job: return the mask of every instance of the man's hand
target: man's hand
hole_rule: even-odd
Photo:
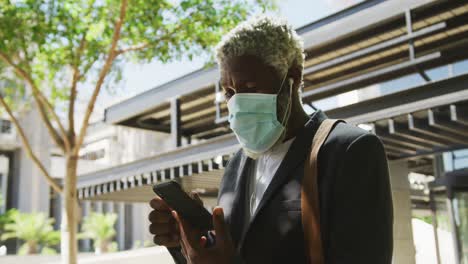
[[[178,226],[174,218],[171,214],[172,210],[163,199],[156,195],[157,196],[150,201],[150,205],[154,210],[151,211],[148,218],[151,223],[149,227],[149,230],[151,234],[155,235],[153,239],[154,243],[162,246],[171,247],[176,247],[180,246],[180,234]],[[195,200],[202,205],[204,204],[197,193],[193,192],[189,195]]]
[[[207,242],[207,238],[204,236],[200,236],[199,231],[192,228],[188,222],[187,222],[178,215],[176,211],[172,211],[172,215],[176,219],[180,232],[180,243],[182,250],[182,252],[189,264],[227,264],[232,262],[232,259],[235,253],[235,249],[227,225],[224,220],[224,215],[222,207],[216,207],[213,211],[213,224],[215,229],[216,241],[214,246],[207,248],[205,246]]]

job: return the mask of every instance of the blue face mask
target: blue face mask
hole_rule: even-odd
[[[289,86],[289,95],[287,107],[281,122],[278,121],[277,114],[277,100],[283,86],[284,78],[278,94],[246,93],[238,93],[231,97],[227,104],[229,115],[228,120],[231,128],[235,134],[241,146],[249,157],[255,158],[269,149],[284,135],[285,129],[285,125],[289,117],[291,105],[291,99],[292,79],[290,79]]]

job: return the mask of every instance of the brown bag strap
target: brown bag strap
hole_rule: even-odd
[[[304,168],[304,176],[301,189],[301,207],[303,228],[304,232],[305,246],[308,263],[317,264],[323,264],[324,262],[323,248],[321,239],[320,222],[319,194],[318,189],[317,176],[318,172],[317,167],[317,160],[320,149],[323,144],[336,123],[343,120],[327,119],[322,122],[312,140],[311,151]]]

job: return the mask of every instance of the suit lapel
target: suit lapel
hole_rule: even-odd
[[[246,237],[257,216],[262,210],[271,198],[280,188],[291,175],[295,168],[304,162],[309,150],[313,135],[314,135],[320,124],[326,117],[319,109],[311,117],[304,127],[298,134],[289,149],[267,188],[254,214],[243,229],[240,239],[239,248],[241,248]],[[243,203],[243,207],[245,207],[245,203]]]
[[[249,175],[249,169],[253,161],[252,159],[242,154],[240,165],[238,171],[237,169],[238,174],[236,178],[236,183],[234,191],[235,192],[232,204],[230,222],[231,236],[233,240],[235,245],[240,245],[239,241],[241,237],[240,238],[244,224],[244,213],[246,209],[245,197],[247,197],[247,182]]]

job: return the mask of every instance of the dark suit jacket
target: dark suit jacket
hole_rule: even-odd
[[[392,201],[386,157],[382,144],[376,136],[361,129],[344,123],[339,123],[334,128],[322,147],[318,159],[318,175],[321,217],[321,228],[325,259],[327,264],[345,263],[350,264],[391,264],[393,241],[392,229],[393,223]],[[218,201],[225,213],[225,219],[229,225],[234,243],[238,251],[237,262],[249,263],[306,263],[301,214],[301,184],[304,173],[304,164],[314,135],[320,124],[326,117],[322,111],[316,111],[302,130],[297,135],[261,200],[256,212],[250,221],[244,222],[247,202],[246,186],[249,167],[254,162],[240,150],[231,159],[225,169],[219,192]],[[170,250],[177,263],[186,263],[179,251]]]

